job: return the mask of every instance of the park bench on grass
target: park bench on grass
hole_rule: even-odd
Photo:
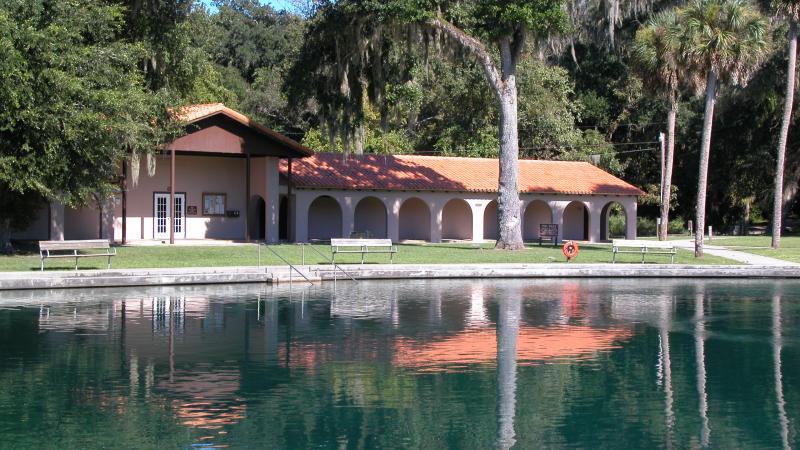
[[[393,256],[397,252],[397,248],[390,239],[331,239],[331,249],[333,257],[333,263],[335,264],[336,255],[340,253],[361,253],[361,264],[363,264],[365,254],[374,253],[386,253],[390,254],[390,263],[393,263]]]
[[[543,240],[552,240],[553,246],[557,245],[558,233],[558,224],[543,224],[545,223],[539,225],[539,233],[538,242],[541,247]]]
[[[619,239],[612,240],[612,263],[614,263],[616,258],[617,253],[632,253],[641,254],[643,264],[645,261],[645,256],[650,254],[663,255],[670,255],[671,259],[671,263],[674,263],[674,257],[676,253],[676,249],[673,243],[668,241],[627,240]]]
[[[111,257],[116,255],[116,248],[111,247],[108,240],[102,239],[96,240],[73,240],[51,241],[39,241],[41,265],[39,269],[44,270],[44,260],[48,258],[75,258],[75,270],[78,270],[78,259],[84,257],[108,257],[107,266],[109,270],[111,266]]]

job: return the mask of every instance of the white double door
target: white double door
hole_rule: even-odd
[[[185,238],[186,234],[185,219],[185,194],[175,194],[175,203],[172,217],[169,213],[168,208],[170,193],[155,193],[154,198],[154,239],[168,239],[170,235],[169,225],[171,217],[174,228],[174,234],[176,238]]]

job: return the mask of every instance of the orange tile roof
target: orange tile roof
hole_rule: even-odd
[[[310,155],[314,153],[313,151],[286,136],[260,124],[254,121],[247,116],[237,111],[227,107],[222,103],[210,103],[206,104],[198,104],[182,106],[176,116],[177,119],[188,124],[219,114],[222,114],[260,133],[277,141],[295,151],[305,155]]]
[[[629,339],[632,334],[630,330],[614,327],[607,329],[597,329],[586,326],[574,325],[565,325],[544,328],[521,326],[519,330],[516,350],[519,364],[527,364],[556,359],[564,359],[569,361],[591,359],[598,353],[612,350],[621,347],[620,343]],[[449,366],[461,367],[472,364],[497,363],[497,342],[495,329],[480,329],[478,330],[467,330],[434,342],[417,342],[411,339],[399,338],[395,347],[394,362],[401,366],[415,368],[422,371],[437,371],[453,369]]]
[[[498,159],[406,155],[351,155],[346,161],[342,154],[318,153],[310,157],[292,160],[292,179],[295,186],[306,188],[393,190],[490,192],[498,192]],[[586,162],[530,160],[521,160],[519,176],[520,193],[594,194],[617,195],[644,195],[641,190],[609,173]],[[283,174],[287,174],[287,163],[282,160],[281,169]]]

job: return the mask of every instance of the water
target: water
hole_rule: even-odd
[[[0,448],[558,448],[562,447],[665,448],[793,448],[800,444],[800,281],[579,280],[342,282],[312,287],[239,286],[2,293],[0,297]]]

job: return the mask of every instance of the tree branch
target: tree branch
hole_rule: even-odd
[[[490,54],[483,43],[463,31],[451,23],[440,17],[437,17],[426,20],[426,24],[445,33],[446,34],[475,55],[483,66],[487,78],[494,89],[499,92],[503,88],[503,83]]]

